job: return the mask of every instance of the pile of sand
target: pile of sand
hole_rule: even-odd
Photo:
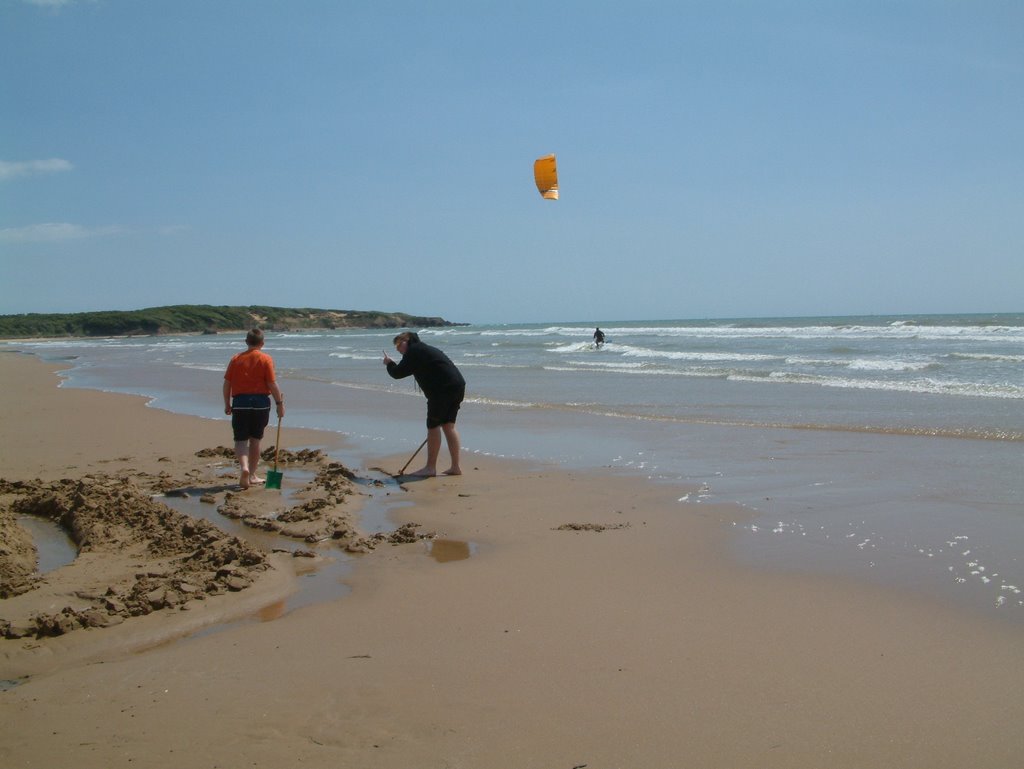
[[[239,538],[230,536],[208,522],[180,514],[154,500],[130,478],[94,474],[77,480],[0,482],[0,491],[6,503],[3,513],[7,526],[19,527],[13,515],[37,515],[57,522],[78,546],[80,554],[119,556],[108,560],[112,567],[127,556],[142,568],[127,575],[112,568],[104,586],[89,585],[75,592],[75,600],[54,613],[36,612],[0,620],[0,633],[9,638],[65,634],[81,627],[105,627],[161,609],[178,608],[193,600],[249,587],[257,573],[268,568],[265,554]],[[26,575],[26,562],[31,557],[34,570],[34,543],[27,546],[23,545],[9,563],[0,563],[4,597],[29,593],[43,581],[39,574]]]
[[[314,468],[314,479],[287,495],[256,488],[240,492],[223,483],[222,472],[233,473],[232,450],[219,447],[195,452],[195,463],[180,477],[129,470],[113,474],[95,473],[49,481],[0,479],[0,584],[1,636],[10,639],[64,635],[77,629],[110,627],[130,618],[164,610],[188,610],[193,602],[249,588],[262,572],[272,568],[266,553],[241,538],[227,534],[211,522],[177,512],[159,501],[159,495],[180,496],[199,494],[201,501],[216,505],[219,513],[258,529],[312,543],[331,541],[349,552],[368,552],[384,542],[403,543],[434,535],[416,533],[417,524],[406,524],[394,532],[363,536],[354,523],[354,472],[317,451],[281,452],[279,463]],[[43,517],[61,526],[79,550],[75,562],[43,576],[37,570],[37,551],[32,537],[17,520],[24,515]],[[309,551],[295,550],[292,556],[313,556]],[[210,457],[223,460],[209,464]]]

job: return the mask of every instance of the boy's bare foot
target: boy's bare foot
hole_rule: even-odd
[[[259,477],[255,475],[250,475],[249,480],[251,485],[257,485],[265,483],[265,479]]]
[[[443,472],[444,475],[453,476],[461,475],[462,473],[461,469],[457,468],[451,468]]]
[[[248,489],[250,485],[250,477],[248,471],[241,473],[239,481],[239,485],[243,491]]]
[[[418,470],[408,474],[408,475],[416,477],[435,477],[437,473],[435,469],[425,467]]]

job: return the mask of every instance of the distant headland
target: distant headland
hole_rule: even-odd
[[[313,329],[435,327],[465,325],[450,322],[439,317],[424,317],[395,312],[244,306],[175,305],[136,310],[51,314],[33,313],[0,316],[0,338],[94,337],[199,333],[210,334],[246,330],[256,327],[269,331],[295,331]]]

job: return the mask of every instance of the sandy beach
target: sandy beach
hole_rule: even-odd
[[[733,564],[725,546],[742,508],[680,501],[688,489],[472,455],[464,461],[465,476],[404,483],[394,529],[412,535],[371,538],[359,526],[359,485],[348,485],[328,458],[337,436],[310,431],[289,433],[289,449],[321,448],[318,457],[295,457],[319,479],[294,498],[310,515],[287,524],[295,538],[308,537],[308,555],[254,552],[204,528],[198,540],[157,537],[147,526],[190,533],[198,527],[146,506],[152,492],[199,489],[220,509],[265,519],[281,495],[269,489],[233,490],[231,461],[212,450],[230,443],[228,422],[180,416],[149,408],[140,397],[58,388],[57,366],[5,351],[0,357],[5,396],[0,407],[3,559],[17,562],[12,507],[43,496],[71,509],[91,545],[73,564],[41,576],[21,573],[18,594],[0,600],[0,618],[15,626],[74,605],[70,632],[37,632],[0,640],[0,764],[11,767],[258,767],[475,768],[896,767],[998,769],[1019,766],[1024,753],[1023,630],[1013,623],[992,621],[891,589],[817,576],[763,573]],[[343,598],[284,613],[271,621],[228,622],[271,611],[332,548],[358,554]],[[406,456],[367,457],[366,466],[400,467]],[[116,498],[130,512],[104,518],[105,501]],[[130,597],[150,596],[150,605],[133,614]]]

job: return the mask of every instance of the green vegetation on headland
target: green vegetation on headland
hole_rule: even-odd
[[[460,325],[438,318],[386,312],[247,306],[175,305],[128,311],[106,311],[60,314],[35,314],[0,315],[0,338],[51,337],[92,337],[194,333],[216,333],[224,331],[240,331],[258,327],[268,331],[291,331],[311,329],[434,327]]]

